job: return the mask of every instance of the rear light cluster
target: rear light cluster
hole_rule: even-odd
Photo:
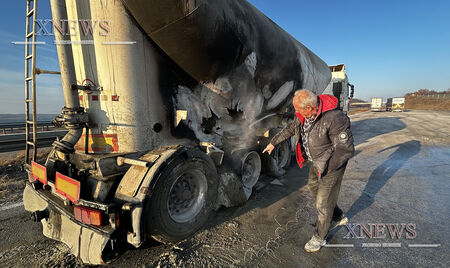
[[[101,226],[102,224],[102,212],[97,210],[85,207],[79,206],[75,206],[74,209],[74,215],[77,220],[86,224],[97,226]]]

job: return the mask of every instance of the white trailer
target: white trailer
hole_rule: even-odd
[[[373,112],[378,111],[382,111],[382,98],[372,98],[371,101],[371,111]]]
[[[391,110],[395,112],[395,111],[402,112],[404,111],[405,103],[405,98],[403,97],[395,97],[397,98],[392,98],[392,106]]]

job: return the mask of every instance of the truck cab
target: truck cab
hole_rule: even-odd
[[[340,64],[334,65],[329,66],[330,70],[332,74],[332,79],[323,93],[324,94],[328,94],[334,96],[338,99],[338,105],[339,109],[346,113],[349,111],[349,99],[353,98],[354,92],[354,85],[349,83],[348,78],[345,71],[346,67],[345,64]]]

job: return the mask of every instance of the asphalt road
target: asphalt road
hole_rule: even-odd
[[[217,217],[208,227],[191,238],[174,245],[162,245],[150,242],[138,249],[129,249],[110,266],[125,267],[159,266],[164,267],[213,267],[232,266],[257,267],[450,267],[449,241],[450,197],[450,112],[424,111],[409,111],[401,113],[377,113],[365,112],[351,116],[357,154],[349,162],[342,186],[338,203],[350,219],[351,227],[342,227],[330,232],[328,246],[315,253],[305,253],[303,246],[313,234],[315,215],[314,203],[305,187],[307,168],[301,169],[293,162],[287,174],[278,180],[282,185],[271,184],[274,178],[261,178],[258,188],[245,206],[219,210]],[[65,245],[42,237],[40,225],[32,223],[19,203],[0,204],[0,267],[46,266],[50,267],[81,266]],[[387,225],[394,229],[396,224],[405,226],[401,236],[392,238]],[[370,238],[365,232],[360,239],[360,225],[372,230]]]

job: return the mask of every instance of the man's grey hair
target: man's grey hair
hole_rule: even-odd
[[[317,102],[317,96],[312,91],[303,89],[301,89],[294,92],[294,101],[298,107],[303,109],[309,106],[314,107],[316,107],[318,103]]]

